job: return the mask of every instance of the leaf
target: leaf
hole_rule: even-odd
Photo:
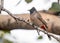
[[[42,39],[44,37],[40,36],[39,35],[38,39]]]
[[[2,38],[4,34],[4,32],[0,30],[0,38]]]
[[[10,30],[3,30],[4,33],[10,33]]]
[[[14,43],[12,41],[5,39],[4,38],[3,43]]]
[[[29,3],[33,1],[31,0],[25,0],[25,2]]]
[[[1,38],[5,35],[3,34],[10,33],[10,31],[6,30],[0,30],[0,38]]]
[[[59,4],[55,2],[51,5],[53,6],[48,10],[55,12],[59,12],[60,10],[60,4]]]

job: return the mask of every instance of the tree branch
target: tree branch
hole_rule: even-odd
[[[46,31],[33,24],[34,23],[27,22],[24,20],[22,20],[18,18],[16,18],[17,20],[22,21],[33,27],[37,30],[37,31],[39,35],[39,31],[41,31],[46,34],[47,34],[52,37],[56,39],[56,40],[60,42],[60,38],[59,38],[55,36],[51,33],[49,33]]]
[[[59,38],[55,36],[52,33],[49,33],[46,31],[40,28],[38,26],[35,25],[33,25],[33,23],[26,22],[25,20],[21,20],[22,21],[26,23],[29,25],[33,26],[37,31],[39,35],[39,31],[42,31],[43,33],[48,34],[50,36],[56,39],[56,40],[60,42],[60,38]],[[38,30],[40,30],[38,31]],[[19,20],[20,21],[20,20]]]
[[[60,42],[60,39],[52,34],[51,34],[44,30],[40,28],[32,23],[29,22],[29,20],[27,20],[28,22],[25,21],[25,20],[17,18],[13,16],[12,15],[10,12],[8,12],[10,15],[12,17],[16,20],[25,22],[27,24],[33,27],[37,30],[37,31],[39,35],[39,31],[41,31],[46,34],[47,34],[52,37],[56,39],[56,40]],[[5,11],[7,11],[6,9]]]

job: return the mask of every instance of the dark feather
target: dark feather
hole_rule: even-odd
[[[36,11],[35,7],[31,7],[33,8],[29,10],[30,12],[30,14],[34,13],[34,11]]]

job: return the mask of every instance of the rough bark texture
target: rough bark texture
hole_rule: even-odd
[[[33,27],[21,21],[18,21],[18,25],[16,22],[11,16],[7,15],[0,15],[0,30],[6,30],[17,29],[21,29],[19,28],[24,29],[24,28],[27,29],[33,29]],[[16,16],[20,18],[25,19],[27,22],[28,18],[30,23],[31,22],[30,17],[30,15],[28,14],[17,15],[19,14],[13,16]]]
[[[18,28],[22,28],[23,30],[23,28],[28,29],[35,29],[33,27],[21,21],[18,21],[18,25],[16,22],[11,16],[7,15],[0,15],[0,30],[10,30]],[[60,18],[57,16],[47,13],[43,12],[39,12],[44,20],[47,22],[48,29],[46,30],[49,32],[51,32],[55,34],[59,34],[60,36]],[[28,21],[28,18],[30,23],[31,21],[35,23],[34,24],[40,27],[41,27],[42,24],[41,21],[36,18],[36,14],[34,19],[32,15],[31,18],[33,19],[30,19],[30,15],[28,14],[18,14],[20,15],[17,14],[15,15],[13,16],[15,16],[25,20],[26,21]],[[54,25],[52,25],[53,22]]]
[[[59,21],[60,21],[60,18],[54,15],[48,14],[48,13],[43,13],[43,12],[40,12],[40,14],[42,17],[47,22],[48,29],[46,31],[41,28],[40,29],[41,25],[39,25],[40,22],[42,24],[40,20],[36,18],[36,14],[35,14],[35,17],[34,16],[30,16],[29,14],[24,14],[24,15],[22,14],[22,15],[14,15],[20,18],[19,21],[16,22],[12,17],[8,15],[0,15],[0,30],[12,30],[12,29],[16,29],[16,28],[18,29],[18,28],[22,28],[22,29],[37,29],[37,31],[39,35],[39,31],[41,31],[49,36],[55,38],[56,40],[60,42],[60,38],[59,38],[53,35],[53,34],[50,34],[49,32],[60,35],[60,22]],[[33,20],[33,24],[30,24],[30,22],[32,23]],[[23,19],[20,21],[20,19]],[[37,26],[36,26],[37,23]],[[24,22],[24,21],[26,21]],[[18,24],[17,23],[18,22]],[[59,23],[57,24],[57,23]],[[36,19],[35,19],[36,18]],[[29,25],[28,25],[29,24]]]

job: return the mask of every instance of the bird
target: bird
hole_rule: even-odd
[[[33,7],[29,10],[30,11],[30,17],[34,25],[36,22],[37,26],[40,26],[40,28],[41,28],[45,30],[45,28],[44,25],[42,25],[42,22],[37,18],[38,14],[35,13],[38,13],[37,10],[35,9],[35,7]],[[51,40],[51,37],[47,34],[48,37]],[[39,22],[39,25],[38,25]],[[41,25],[41,26],[40,25]]]
[[[38,26],[42,24],[40,23],[39,24],[34,22],[40,22],[36,17],[37,17],[37,16],[35,7],[33,7],[29,10],[30,14],[30,18],[33,23]]]
[[[29,10],[30,11],[30,15],[31,17],[30,18],[31,18],[31,21],[33,18],[35,18],[35,20],[38,22],[38,21],[40,21],[40,24],[39,25],[41,25],[41,20],[40,20],[37,18],[38,14],[37,13],[39,12],[36,9],[35,7],[33,7]],[[45,26],[43,25],[41,26],[41,28],[45,29]],[[38,25],[38,24],[37,24]]]
[[[33,7],[29,10],[27,11],[30,11],[30,14],[34,13],[34,11],[36,11],[35,7]]]

